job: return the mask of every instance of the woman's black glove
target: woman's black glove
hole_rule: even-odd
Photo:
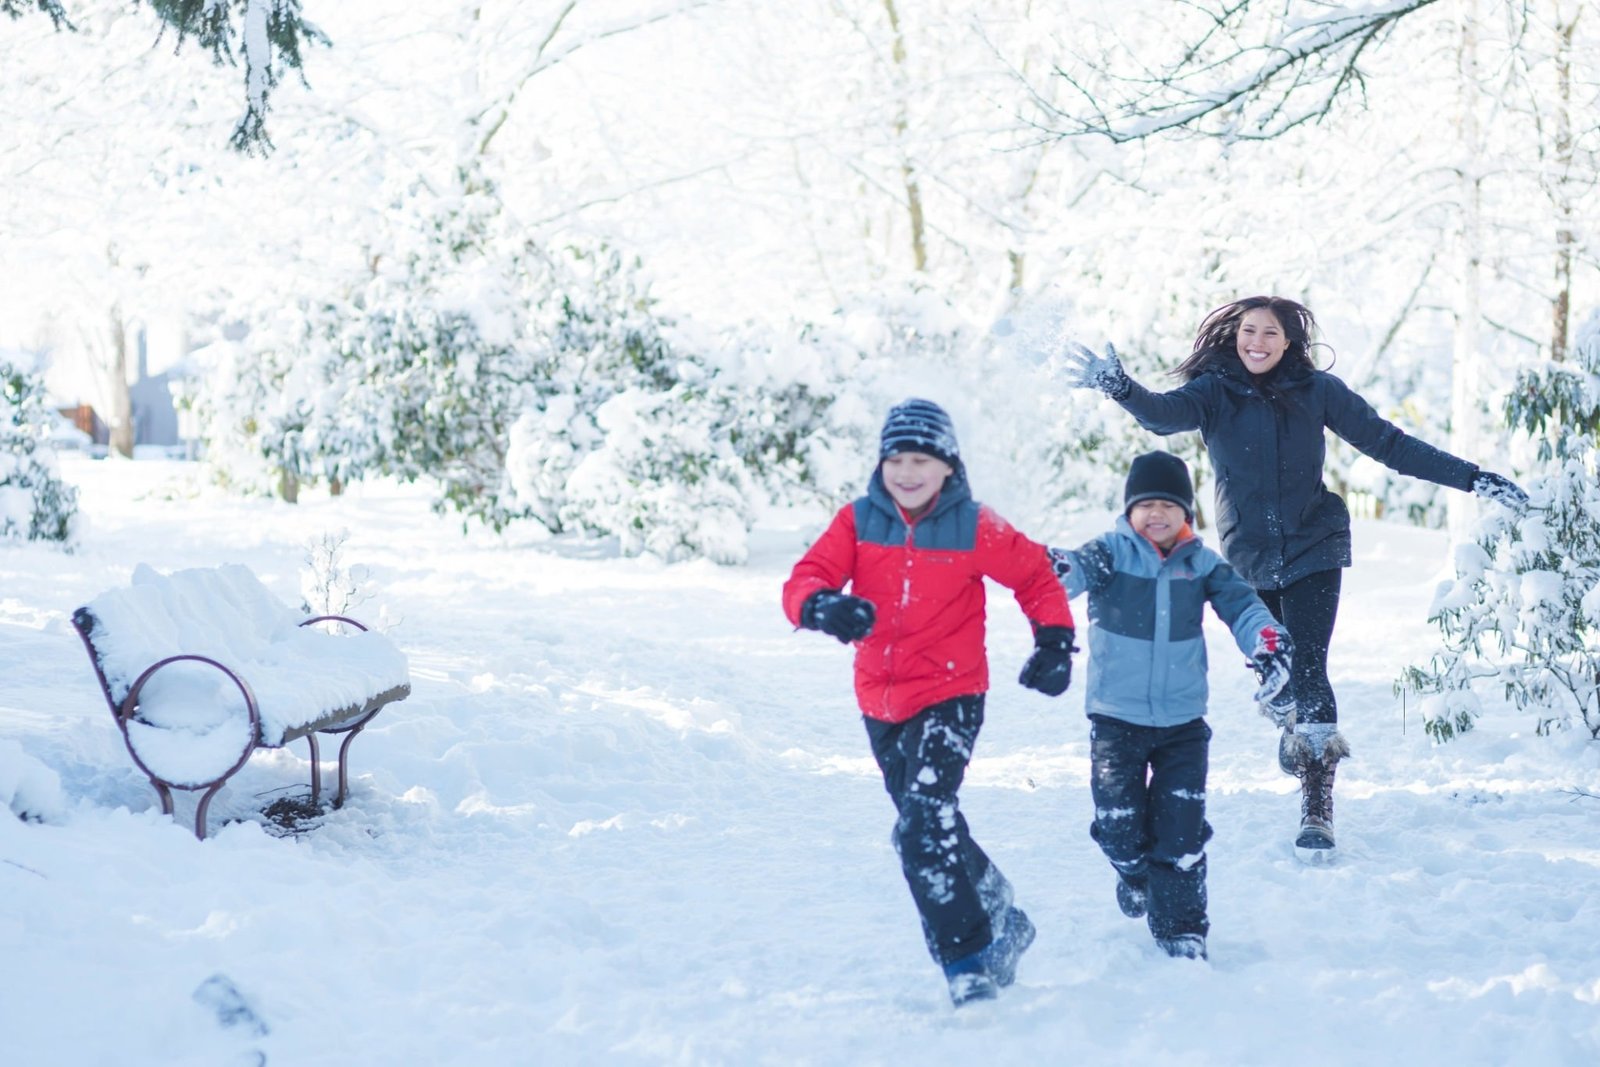
[[[1071,654],[1075,649],[1073,644],[1075,633],[1073,627],[1043,626],[1035,630],[1035,650],[1023,667],[1019,679],[1020,684],[1050,696],[1059,696],[1067,690],[1071,677]]]
[[[1058,356],[1057,363],[1063,381],[1075,388],[1093,388],[1115,400],[1126,398],[1131,387],[1130,380],[1124,371],[1113,346],[1108,343],[1102,355],[1074,340],[1066,342],[1066,351]]]
[[[801,612],[801,627],[820,631],[833,636],[844,644],[866,637],[871,631],[875,622],[875,609],[870,600],[830,590],[823,590],[813,594],[804,602]]]
[[[1509,479],[1494,472],[1480,470],[1474,476],[1471,483],[1472,494],[1498,503],[1519,515],[1528,510],[1529,498],[1526,492]]]

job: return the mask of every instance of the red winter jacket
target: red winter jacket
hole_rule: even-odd
[[[851,593],[871,600],[877,612],[874,629],[856,645],[855,690],[864,716],[890,722],[904,722],[928,706],[954,697],[985,692],[989,684],[985,645],[985,576],[1012,589],[1023,612],[1037,626],[1073,626],[1068,601],[1043,546],[1021,535],[996,513],[972,500],[962,470],[951,476],[931,508],[916,520],[907,520],[875,472],[867,495],[840,510],[828,528],[795,566],[783,590],[783,607],[792,624],[799,625],[803,603],[818,590],[842,590],[848,581]]]

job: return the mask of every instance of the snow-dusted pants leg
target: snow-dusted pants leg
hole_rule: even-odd
[[[987,947],[992,937],[991,915],[1003,912],[1013,896],[1009,884],[972,838],[956,797],[983,721],[984,695],[975,694],[932,705],[905,722],[896,724],[864,719],[873,752],[898,815],[892,836],[907,883],[920,915],[930,954],[942,965]]]
[[[1149,894],[1147,918],[1152,934],[1159,939],[1207,932],[1204,846],[1213,833],[1205,818],[1205,795],[1210,729],[1202,718],[1174,727],[1145,727],[1102,716],[1091,716],[1091,790],[1096,812],[1090,833],[1117,871],[1131,881],[1147,881]]]
[[[1258,590],[1259,595],[1273,616],[1287,628],[1294,643],[1291,683],[1297,707],[1296,718],[1297,723],[1337,723],[1337,705],[1328,674],[1328,654],[1338,609],[1342,583],[1342,570],[1332,569],[1311,574],[1282,589]]]

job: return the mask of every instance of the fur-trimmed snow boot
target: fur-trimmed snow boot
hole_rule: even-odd
[[[1292,721],[1281,732],[1278,748],[1278,762],[1281,770],[1290,776],[1299,777],[1300,771],[1297,761],[1298,750]]]
[[[1308,863],[1324,863],[1332,859],[1336,847],[1333,820],[1333,792],[1337,763],[1350,754],[1348,743],[1333,724],[1297,724],[1293,733],[1286,735],[1284,744],[1285,754],[1301,781],[1302,818],[1295,844],[1297,855]]]

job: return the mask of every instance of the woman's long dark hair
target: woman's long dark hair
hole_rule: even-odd
[[[1210,312],[1203,321],[1196,336],[1191,354],[1170,373],[1188,382],[1197,377],[1217,358],[1237,354],[1237,335],[1242,318],[1251,310],[1266,309],[1276,317],[1283,329],[1289,344],[1282,359],[1310,370],[1317,369],[1310,355],[1311,348],[1326,345],[1311,338],[1317,328],[1313,313],[1302,304],[1286,298],[1271,296],[1254,296],[1236,300]]]

